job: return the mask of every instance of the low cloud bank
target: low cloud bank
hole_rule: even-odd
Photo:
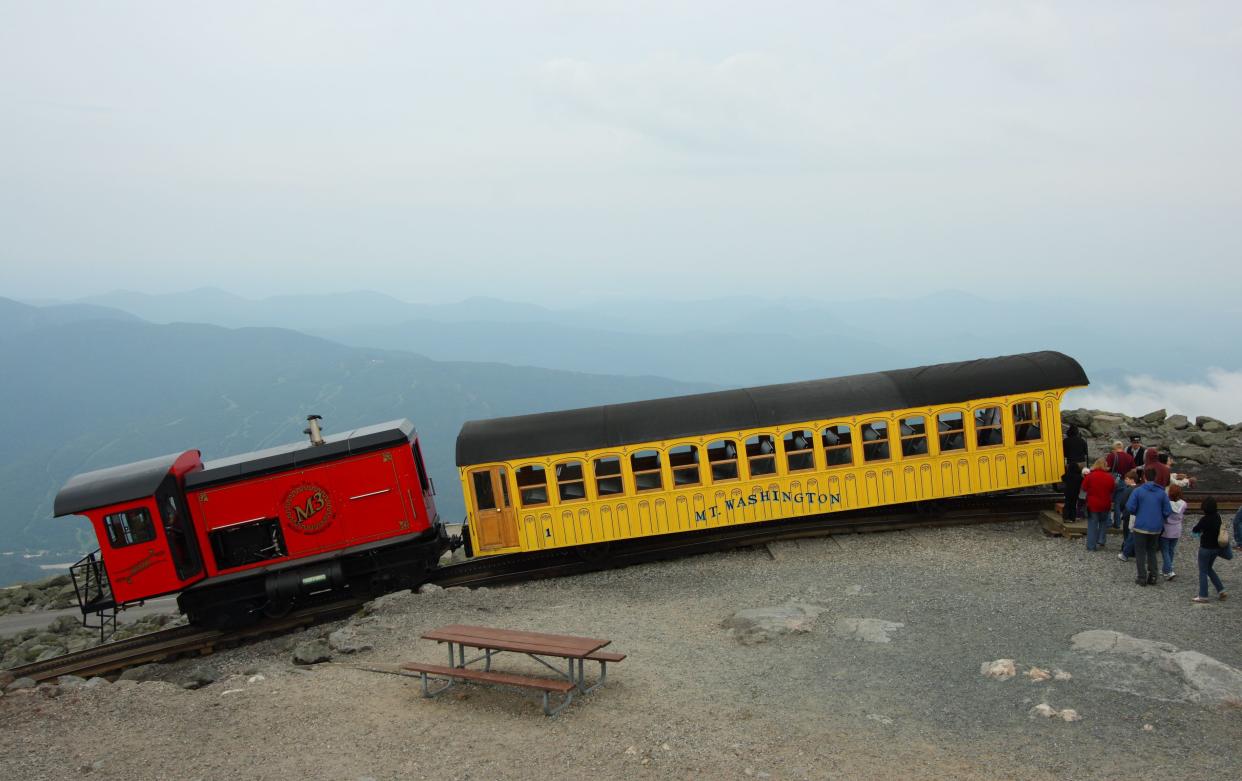
[[[1066,400],[1066,408],[1082,407],[1119,412],[1135,416],[1163,408],[1170,414],[1183,414],[1189,416],[1206,415],[1231,423],[1242,421],[1242,371],[1230,371],[1219,369],[1209,369],[1204,382],[1179,383],[1143,375],[1125,377],[1120,386],[1114,385],[1092,386],[1084,390],[1072,392]]]

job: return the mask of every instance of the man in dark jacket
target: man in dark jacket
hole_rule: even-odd
[[[1157,584],[1157,553],[1165,519],[1172,513],[1171,503],[1165,490],[1155,482],[1157,472],[1148,466],[1144,471],[1145,482],[1135,489],[1127,503],[1127,509],[1134,517],[1132,528],[1137,568],[1136,583],[1141,586]]]
[[[1136,434],[1130,436],[1130,444],[1125,451],[1131,458],[1137,467],[1142,468],[1146,447],[1142,444],[1140,436]]]
[[[1063,450],[1065,458],[1065,469],[1063,480],[1065,490],[1063,512],[1063,521],[1075,521],[1077,517],[1077,503],[1083,477],[1082,473],[1087,457],[1087,444],[1076,425],[1070,425],[1063,443]]]

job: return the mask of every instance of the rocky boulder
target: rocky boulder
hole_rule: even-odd
[[[357,629],[352,626],[346,626],[329,634],[327,640],[330,649],[344,654],[352,654],[372,649],[373,645],[361,638]]]
[[[749,645],[767,642],[771,639],[787,635],[808,633],[812,630],[819,615],[828,609],[823,606],[795,601],[791,601],[785,605],[779,606],[755,608],[738,611],[721,624],[742,644]]]
[[[1242,701],[1242,671],[1196,651],[1180,650],[1172,644],[1148,639],[1137,638],[1111,630],[1091,630],[1074,635],[1071,640],[1073,650],[1093,654],[1106,654],[1113,658],[1121,656],[1134,658],[1158,675],[1178,674],[1185,685],[1187,699],[1208,702],[1229,702]]]
[[[1157,425],[1166,421],[1167,415],[1167,411],[1164,409],[1160,409],[1140,416],[1139,420],[1152,425]]]
[[[327,640],[321,639],[299,642],[293,649],[292,661],[296,665],[311,665],[331,661],[331,651]]]
[[[1170,446],[1169,451],[1175,459],[1194,461],[1198,463],[1204,463],[1210,460],[1210,453],[1208,448],[1193,444],[1187,443],[1175,443]]]
[[[1184,415],[1177,414],[1170,416],[1165,420],[1165,424],[1168,428],[1179,431],[1187,429],[1190,425],[1190,420]]]
[[[1229,426],[1222,421],[1208,416],[1198,416],[1195,420],[1195,426],[1204,431],[1211,432],[1220,432],[1228,430]]]

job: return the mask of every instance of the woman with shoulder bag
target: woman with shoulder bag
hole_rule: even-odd
[[[1220,577],[1212,567],[1217,558],[1232,559],[1232,553],[1229,547],[1229,530],[1222,527],[1221,518],[1217,510],[1217,503],[1214,497],[1205,497],[1201,506],[1203,515],[1191,531],[1200,535],[1200,548],[1198,554],[1199,582],[1199,594],[1192,600],[1197,603],[1208,603],[1208,579],[1217,590],[1219,599],[1224,600],[1228,596]]]

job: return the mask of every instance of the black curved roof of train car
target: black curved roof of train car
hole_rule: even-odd
[[[204,463],[202,469],[186,474],[185,490],[200,489],[245,478],[260,476],[298,467],[402,444],[413,440],[415,433],[414,425],[407,419],[400,419],[325,436],[323,445],[312,445],[307,439],[263,450],[212,460]]]
[[[71,477],[55,496],[53,514],[58,517],[153,495],[184,451],[85,473]]]
[[[1088,378],[1077,360],[1058,352],[1047,351],[809,381],[773,385],[563,411],[465,422],[457,438],[456,461],[458,466],[622,446],[637,443],[915,407],[963,402],[974,399],[1088,385]]]

